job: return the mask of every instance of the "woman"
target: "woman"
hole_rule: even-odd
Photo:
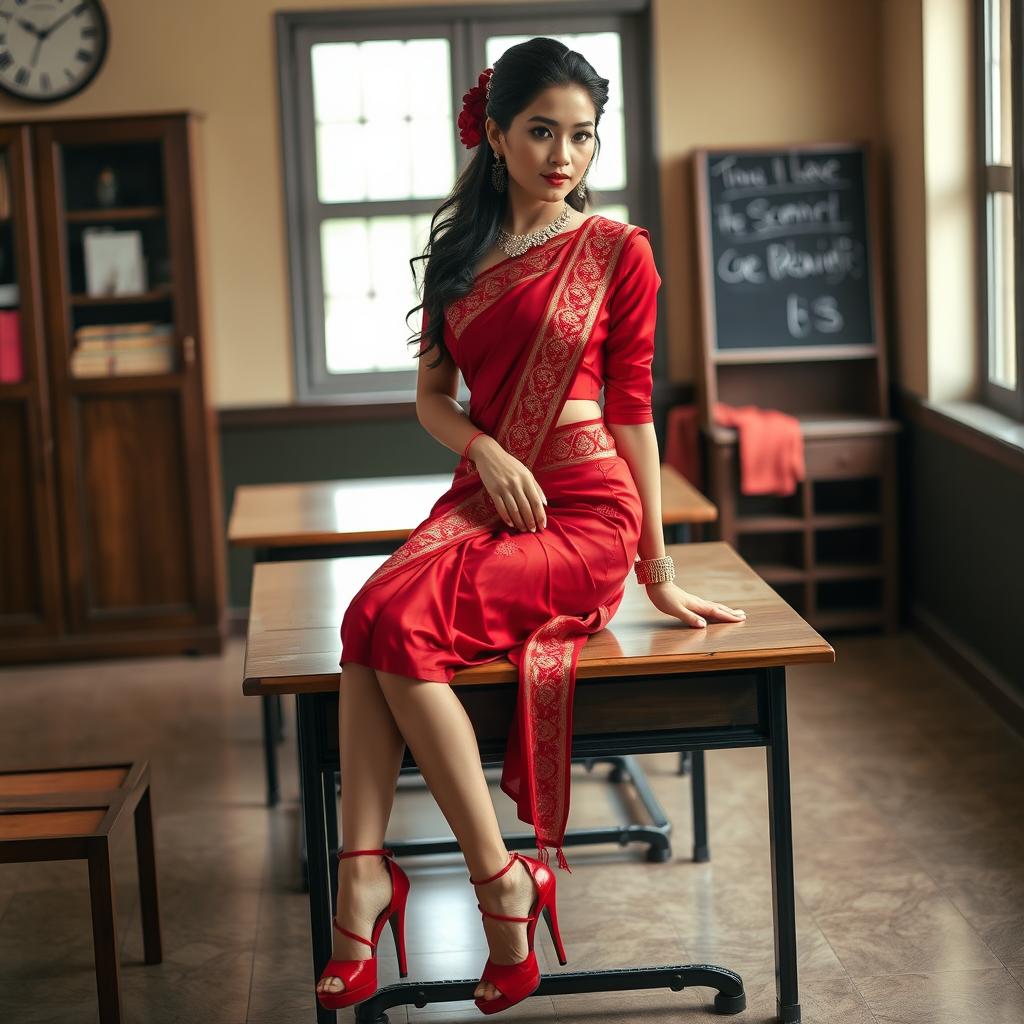
[[[427,249],[420,357],[437,349],[437,359],[419,362],[416,411],[424,429],[461,456],[452,485],[403,545],[370,576],[343,616],[339,717],[343,835],[333,955],[316,989],[323,1005],[336,1009],[368,998],[376,989],[375,949],[385,923],[391,922],[404,977],[403,925],[408,879],[382,847],[406,743],[459,842],[479,898],[490,955],[474,996],[483,1013],[494,1013],[528,996],[539,984],[533,932],[543,911],[562,962],[548,849],[567,868],[561,846],[568,810],[572,702],[576,660],[587,635],[604,627],[617,609],[632,565],[655,607],[695,628],[712,621],[741,621],[745,614],[676,588],[662,539],[659,457],[650,406],[657,287],[661,284],[646,230],[585,212],[587,171],[598,147],[596,129],[608,97],[607,83],[582,56],[552,39],[536,38],[509,48],[466,96],[459,124],[463,144],[480,149],[434,217]],[[508,853],[495,817],[471,723],[448,683],[457,669],[506,657],[519,667],[519,691],[501,781],[522,819],[534,825],[541,860]],[[468,416],[454,399],[460,369],[472,394]],[[604,384],[604,414],[595,400]]]

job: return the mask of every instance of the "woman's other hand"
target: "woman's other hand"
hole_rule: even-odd
[[[723,604],[706,600],[683,590],[670,581],[645,585],[650,601],[661,611],[679,619],[685,624],[695,628],[703,628],[710,622],[742,622],[747,618],[743,609],[733,609]]]
[[[498,513],[507,526],[523,531],[535,532],[537,528],[543,529],[546,525],[546,499],[536,479],[527,466],[504,450],[493,438],[485,435],[474,441],[471,447],[472,456],[484,487],[493,500]]]

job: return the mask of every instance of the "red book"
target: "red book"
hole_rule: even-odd
[[[19,315],[17,311],[0,311],[0,382],[20,382],[23,377],[23,370]]]

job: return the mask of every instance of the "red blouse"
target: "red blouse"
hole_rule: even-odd
[[[595,325],[599,344],[590,344],[585,351],[567,398],[596,400],[603,382],[605,399],[602,416],[607,424],[633,424],[651,422],[652,367],[657,308],[656,295],[662,281],[656,268],[647,230],[640,227],[631,234],[620,256],[610,294]]]
[[[610,424],[635,424],[651,422],[652,366],[657,310],[657,293],[662,281],[656,268],[648,230],[636,226],[629,235],[617,262],[609,293],[593,325],[591,336],[566,399],[597,400],[604,387],[603,419]],[[445,343],[456,365],[462,367],[459,344],[446,317]],[[422,329],[426,330],[427,318],[424,309]],[[578,228],[562,235],[572,235]]]

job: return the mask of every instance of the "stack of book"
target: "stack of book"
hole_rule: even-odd
[[[0,382],[7,383],[20,382],[23,378],[23,367],[19,313],[15,310],[0,310]]]
[[[95,377],[115,375],[136,375],[168,373],[174,371],[174,325],[151,322],[141,322],[115,325],[98,325],[78,328],[75,332],[75,347],[71,359],[71,374],[75,377]]]

